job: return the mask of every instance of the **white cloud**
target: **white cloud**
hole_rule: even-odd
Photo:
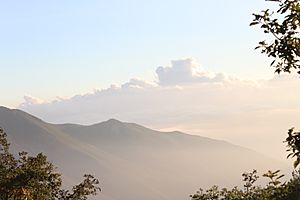
[[[19,106],[21,107],[25,107],[38,104],[42,104],[46,102],[45,101],[41,99],[27,95],[25,96],[24,97],[24,102]]]
[[[109,89],[97,90],[90,94],[78,95],[68,99],[60,99],[50,102],[44,102],[35,98],[26,96],[25,102],[18,107],[49,122],[61,123],[68,122],[87,124],[96,123],[111,118],[115,118],[126,121],[139,123],[156,129],[181,130],[210,137],[226,139],[233,142],[263,151],[271,155],[275,152],[285,154],[282,142],[285,136],[286,130],[292,126],[297,126],[300,121],[300,97],[298,93],[300,86],[300,78],[277,76],[270,80],[248,81],[230,77],[221,73],[206,72],[200,69],[193,59],[185,59],[172,62],[171,67],[160,67],[156,70],[158,77],[158,81],[147,81],[135,78],[120,86],[112,85]]]
[[[130,80],[130,81],[122,85],[122,88],[149,88],[157,85],[153,82],[146,81],[138,78],[133,78],[131,79]]]
[[[159,84],[162,85],[173,85],[188,84],[192,83],[211,82],[223,82],[227,80],[228,80],[228,78],[225,74],[221,73],[217,73],[207,72],[201,69],[197,63],[192,58],[188,58],[186,59],[174,60],[171,62],[171,66],[166,67],[162,67],[162,66],[157,68],[156,71],[158,78]]]

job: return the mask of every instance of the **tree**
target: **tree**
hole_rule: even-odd
[[[289,153],[287,157],[287,158],[291,157],[297,159],[294,162],[294,168],[296,168],[300,163],[300,132],[296,132],[295,133],[294,128],[292,128],[288,130],[288,136],[284,142],[288,143],[287,144],[287,150]]]
[[[290,73],[293,70],[297,70],[300,75],[300,63],[299,59],[300,55],[300,40],[299,36],[300,22],[300,0],[268,0],[279,3],[279,8],[276,12],[279,16],[278,18],[274,17],[275,12],[272,12],[268,9],[261,12],[261,14],[254,14],[254,19],[250,25],[260,25],[264,32],[271,35],[274,40],[268,43],[262,40],[256,48],[260,48],[262,53],[273,58],[273,60],[270,65],[276,67],[275,72],[279,74],[282,72],[286,72]],[[274,171],[276,172],[269,171],[262,176],[269,179],[269,183],[264,187],[254,185],[259,178],[255,169],[252,172],[243,174],[244,188],[240,189],[236,187],[230,190],[226,188],[220,189],[216,186],[214,186],[207,190],[201,189],[191,196],[192,200],[266,200],[300,200],[300,170],[294,171],[290,180],[283,183],[279,180],[284,176],[279,174],[280,170]],[[295,132],[293,127],[288,132],[288,136],[285,141],[287,144],[288,158],[291,157],[296,159],[294,162],[294,168],[297,168],[300,164],[300,132]]]
[[[214,186],[209,189],[205,191],[201,189],[191,196],[191,200],[242,200],[240,199],[247,200],[300,200],[300,175],[299,171],[295,171],[292,178],[287,182],[281,183],[280,179],[284,176],[279,174],[280,170],[274,171],[276,172],[269,171],[262,176],[269,179],[269,183],[265,187],[257,186],[255,184],[259,177],[256,170],[251,171],[253,172],[243,174],[244,188],[242,189],[235,187],[231,189],[224,188],[220,189],[216,186]]]
[[[255,48],[260,48],[262,53],[267,54],[268,57],[273,57],[273,60],[270,65],[275,67],[275,73],[287,72],[289,73],[293,70],[297,70],[300,75],[300,72],[300,4],[300,0],[268,0],[274,2],[279,3],[279,9],[275,12],[270,12],[269,8],[261,12],[261,14],[253,14],[254,18],[250,26],[255,25],[260,25],[264,32],[272,36],[274,40],[268,44],[265,40],[258,43],[260,45]],[[294,128],[288,130],[288,136],[285,141],[287,145],[289,153],[288,158],[291,157],[296,159],[294,164],[295,169],[300,163],[300,133],[294,131]],[[276,12],[277,16],[274,16]]]
[[[29,156],[27,152],[21,152],[15,157],[9,150],[10,145],[7,140],[7,135],[0,127],[0,200],[15,200],[20,199],[37,200],[41,199],[46,200],[85,200],[90,195],[96,195],[100,188],[98,187],[99,181],[91,175],[84,175],[84,180],[79,184],[74,186],[71,191],[62,189],[62,184],[61,175],[55,171],[56,169],[53,164],[47,161],[47,157],[41,153],[35,156]]]
[[[299,35],[300,23],[300,0],[268,0],[274,2],[279,3],[279,9],[275,12],[268,9],[264,10],[259,14],[254,14],[254,19],[250,25],[260,25],[264,32],[270,35],[273,39],[271,42],[261,41],[256,48],[259,48],[263,54],[267,54],[268,57],[274,58],[270,65],[275,67],[275,73],[288,72],[289,74],[293,70],[297,70],[300,75],[300,39]]]

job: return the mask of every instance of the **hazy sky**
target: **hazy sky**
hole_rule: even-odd
[[[248,26],[252,18],[252,13],[260,10],[271,4],[260,0],[242,1],[238,0],[216,1],[188,0],[154,0],[150,1],[130,0],[111,0],[107,1],[99,0],[62,0],[40,1],[36,0],[20,1],[0,1],[0,23],[1,27],[0,36],[0,69],[1,79],[0,83],[1,99],[1,104],[14,108],[23,101],[23,95],[30,95],[51,101],[58,96],[65,98],[103,88],[107,88],[112,84],[121,84],[133,77],[156,80],[154,70],[161,65],[168,65],[171,60],[189,57],[193,57],[208,70],[233,74],[245,78],[258,78],[271,77],[273,71],[267,67],[268,60],[253,49],[258,41],[263,37],[259,30]]]
[[[226,140],[267,154],[271,156],[284,160],[286,152],[282,142],[286,136],[287,129],[298,125],[300,120],[300,97],[297,92],[300,87],[299,76],[277,76],[271,79],[255,81],[241,79],[235,76],[203,70],[195,60],[191,58],[174,60],[167,66],[160,66],[155,70],[157,81],[152,81],[134,78],[120,85],[113,85],[106,89],[98,90],[82,95],[77,95],[71,98],[58,98],[52,102],[25,95],[25,100],[18,108],[24,110],[49,122],[58,123],[67,123],[92,124],[112,118],[144,125],[152,129],[169,131],[178,130],[188,133]]]
[[[274,77],[273,69],[269,67],[270,61],[258,51],[253,51],[256,44],[266,36],[257,28],[249,26],[253,13],[274,5],[261,0],[237,0],[215,1],[193,0],[154,0],[150,1],[132,0],[83,0],[21,1],[0,1],[0,75],[1,105],[23,109],[47,121],[56,123],[69,122],[88,124],[112,118],[140,123],[156,129],[167,130],[177,129],[205,136],[224,139],[271,154],[284,153],[281,141],[284,139],[286,130],[300,122],[300,96],[296,92],[300,86],[298,77]]]

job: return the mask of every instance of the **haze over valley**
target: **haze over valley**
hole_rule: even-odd
[[[289,169],[286,165],[263,155],[255,151],[220,140],[211,139],[206,137],[196,136],[176,131],[172,132],[162,132],[149,129],[134,123],[126,123],[113,119],[92,125],[86,126],[75,124],[50,124],[22,111],[0,107],[0,119],[1,125],[7,133],[15,152],[24,150],[34,154],[41,152],[45,153],[48,157],[58,168],[59,172],[63,173],[66,186],[77,183],[84,173],[91,173],[100,179],[102,191],[98,198],[106,200],[135,200],[142,199],[146,200],[161,199],[171,200],[189,199],[189,195],[193,193],[200,187],[208,187],[212,185],[230,186],[239,185],[242,172],[249,171],[255,168],[262,173],[269,169]]]
[[[245,1],[237,0],[215,1],[193,0],[153,0],[149,1],[133,0],[73,0],[15,1],[0,1],[0,93],[0,200],[24,199],[29,200],[76,200],[80,199],[105,200],[211,200],[213,195],[215,199],[259,200],[263,199],[290,200],[300,196],[300,133],[298,126],[300,121],[300,37],[300,0],[257,0]]]

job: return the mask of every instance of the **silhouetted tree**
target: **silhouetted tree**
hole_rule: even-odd
[[[273,37],[273,41],[269,42],[263,41],[259,42],[259,46],[255,48],[260,48],[262,53],[267,54],[268,57],[274,57],[271,66],[276,67],[275,72],[279,74],[282,72],[286,72],[290,73],[294,68],[300,75],[300,63],[299,59],[300,55],[300,40],[299,36],[300,20],[300,0],[268,0],[279,3],[279,8],[276,12],[272,12],[268,9],[261,12],[261,14],[254,14],[254,19],[250,25],[260,25],[264,32],[271,35]],[[254,170],[252,172],[243,174],[244,188],[240,190],[237,186],[231,189],[224,188],[219,190],[218,186],[214,186],[207,190],[201,189],[191,196],[191,200],[276,200],[300,200],[300,170],[295,170],[292,175],[292,178],[288,181],[283,183],[279,180],[284,176],[279,174],[280,170],[274,171],[276,172],[269,171],[262,176],[269,179],[269,183],[263,187],[254,185],[258,179],[257,172],[258,171]],[[285,141],[287,144],[288,158],[291,157],[296,159],[294,162],[294,168],[300,165],[300,132],[295,132],[293,127],[288,132],[288,136]],[[276,14],[279,15],[276,19]]]
[[[91,175],[84,175],[84,180],[79,184],[74,186],[71,191],[62,189],[62,185],[61,174],[57,173],[53,164],[47,161],[47,157],[41,153],[36,156],[29,156],[27,152],[20,152],[18,156],[14,156],[9,150],[10,145],[7,140],[7,135],[0,127],[0,200],[13,200],[17,199],[36,200],[85,200],[90,195],[96,195],[100,188],[98,187],[99,181]]]
[[[268,43],[264,41],[259,42],[259,46],[255,48],[260,48],[262,52],[268,56],[273,58],[271,65],[276,68],[275,72],[277,73],[286,72],[290,73],[293,69],[298,71],[299,75],[300,73],[300,4],[300,0],[268,0],[275,2],[279,4],[279,9],[275,12],[271,12],[268,8],[260,13],[262,14],[254,14],[254,19],[250,25],[260,25],[264,32],[272,36],[273,40],[272,42]],[[296,159],[294,163],[295,169],[300,163],[300,133],[294,131],[294,127],[288,131],[288,136],[286,140],[289,153],[288,158],[291,157]]]
[[[288,132],[288,136],[285,141],[287,144],[287,150],[289,153],[287,157],[287,158],[291,157],[297,159],[294,162],[294,168],[296,168],[300,163],[300,132],[296,132],[295,133],[294,128],[290,128]]]
[[[275,12],[268,9],[264,10],[259,14],[254,14],[254,19],[250,25],[260,25],[264,32],[271,36],[273,40],[268,42],[264,40],[264,41],[259,42],[259,46],[255,48],[260,48],[262,53],[267,54],[267,56],[274,58],[270,65],[275,67],[275,73],[287,72],[289,73],[293,70],[297,70],[300,74],[300,38],[299,34],[300,24],[300,0],[268,0],[275,2],[279,4],[279,9]]]
[[[254,185],[259,177],[255,169],[252,172],[243,174],[244,188],[240,189],[236,187],[230,189],[224,188],[220,189],[216,186],[211,187],[210,189],[206,190],[201,189],[191,196],[191,200],[300,200],[300,175],[299,171],[295,171],[292,178],[287,182],[281,183],[280,179],[284,176],[279,174],[280,170],[274,171],[276,172],[269,171],[262,176],[269,179],[269,183],[263,187]]]

